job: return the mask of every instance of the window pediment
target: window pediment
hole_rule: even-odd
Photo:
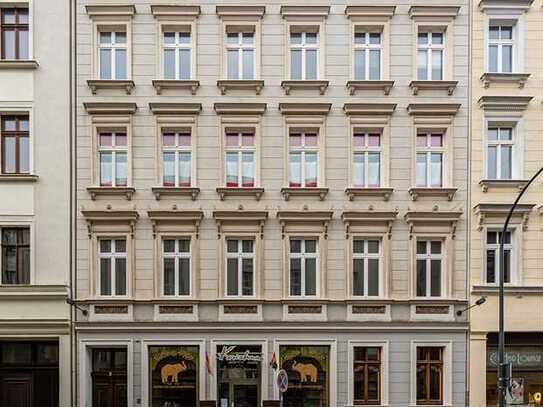
[[[172,17],[176,18],[181,17],[188,17],[192,19],[196,18],[200,15],[201,11],[200,6],[182,5],[150,5],[151,11],[154,17]]]
[[[396,108],[397,104],[375,103],[345,103],[343,107],[345,114],[349,116],[354,115],[368,116],[379,115],[392,115]]]
[[[497,9],[502,10],[510,10],[527,11],[531,6],[534,0],[480,0],[478,7],[480,11],[495,10]]]
[[[172,210],[148,210],[148,216],[153,225],[153,236],[155,239],[158,232],[184,232],[195,233],[197,240],[199,237],[199,226],[204,216],[202,211],[181,210]]]
[[[233,17],[254,18],[258,18],[260,19],[264,16],[266,7],[264,6],[221,6],[217,5],[216,8],[216,14],[223,18]]]
[[[345,9],[345,13],[348,18],[367,18],[367,17],[383,19],[391,19],[395,12],[396,6],[347,6]]]
[[[408,105],[407,110],[410,115],[417,116],[452,116],[456,115],[461,105],[459,104],[447,104],[425,103],[413,103]]]
[[[86,8],[87,15],[92,18],[101,17],[133,17],[136,13],[136,9],[135,5],[87,5]]]
[[[234,211],[213,211],[213,217],[217,224],[218,240],[225,233],[253,233],[258,234],[262,240],[264,236],[264,224],[268,217],[268,211],[248,211],[241,209]]]
[[[478,100],[479,107],[486,111],[516,112],[521,112],[527,109],[530,102],[533,98],[532,96],[483,96]]]
[[[456,225],[463,213],[459,211],[408,211],[404,217],[409,226],[409,238],[412,239],[415,233],[435,233],[452,235],[450,236],[454,240],[456,232]]]
[[[332,105],[329,103],[280,103],[279,108],[280,112],[284,115],[327,115],[330,110]]]
[[[282,238],[284,238],[287,233],[314,233],[323,234],[325,239],[327,239],[328,229],[328,225],[333,216],[333,211],[315,211],[306,210],[302,211],[277,211],[277,217],[282,227]]]
[[[149,103],[149,107],[152,113],[156,115],[198,115],[202,109],[202,105],[199,103]]]
[[[342,213],[341,217],[345,225],[346,238],[349,238],[350,233],[365,232],[371,232],[386,233],[389,239],[391,238],[392,228],[392,224],[397,217],[398,213],[397,211],[377,211],[369,210],[367,211],[347,211]]]
[[[330,6],[281,6],[280,12],[283,18],[314,18],[316,17],[325,19],[329,14],[330,10]]]
[[[138,212],[134,210],[81,210],[81,213],[87,222],[87,226],[89,238],[91,238],[93,233],[100,232],[109,232],[116,231],[130,233],[133,237],[135,229],[135,225],[139,218]]]
[[[482,230],[484,225],[494,223],[502,224],[504,222],[511,207],[511,204],[491,203],[485,203],[483,204],[479,204],[474,207],[474,210],[477,217],[478,226],[478,230]],[[526,230],[530,214],[535,206],[535,204],[518,204],[511,219],[511,223],[522,224],[523,230]]]
[[[459,13],[461,7],[455,6],[411,6],[409,10],[409,16],[414,19],[428,18],[433,19],[438,18],[442,18],[450,20],[454,19]]]
[[[136,103],[126,103],[118,102],[120,103],[110,102],[88,102],[83,104],[85,109],[88,114],[95,115],[121,115],[134,114],[137,109]]]
[[[220,115],[226,114],[235,115],[263,115],[267,107],[266,103],[215,103],[214,108],[215,112]]]

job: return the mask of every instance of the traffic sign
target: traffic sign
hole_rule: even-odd
[[[279,390],[281,393],[285,393],[287,391],[288,387],[288,376],[287,372],[283,369],[282,369],[278,371],[278,372],[276,380],[277,386]]]

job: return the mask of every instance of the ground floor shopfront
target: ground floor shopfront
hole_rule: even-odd
[[[458,329],[436,330],[429,329],[380,331],[348,328],[324,329],[312,326],[300,327],[244,327],[219,329],[210,327],[181,327],[173,325],[161,328],[86,326],[82,324],[77,330],[78,362],[77,374],[79,407],[193,407],[198,406],[243,407],[273,406],[280,396],[275,381],[277,369],[286,369],[290,385],[283,397],[284,407],[323,407],[350,406],[363,403],[389,407],[428,404],[460,407],[465,405],[466,373],[466,331]]]

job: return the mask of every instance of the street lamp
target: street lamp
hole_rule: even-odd
[[[510,209],[506,218],[500,238],[500,252],[499,295],[499,328],[498,351],[498,357],[499,361],[498,368],[498,378],[497,382],[499,407],[506,407],[506,390],[509,384],[509,371],[505,362],[505,342],[504,319],[504,262],[505,258],[504,251],[505,236],[507,231],[510,220],[518,203],[530,185],[543,171],[543,167],[541,167],[533,177],[528,181],[519,194]]]

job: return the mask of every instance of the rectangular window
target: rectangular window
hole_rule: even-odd
[[[443,80],[444,43],[444,32],[438,31],[421,31],[418,33],[417,44],[417,80]]]
[[[255,296],[255,261],[254,240],[246,239],[241,240],[233,239],[226,239],[226,246],[227,251],[226,256],[226,265],[225,288],[226,296],[233,296],[237,297],[246,296]]]
[[[418,240],[416,243],[416,293],[417,297],[438,297],[442,296],[442,291],[443,275],[442,277],[443,264],[442,241],[430,240]]]
[[[317,187],[318,183],[318,146],[319,142],[317,132],[291,132],[289,135],[289,186],[292,188],[310,188]]]
[[[127,42],[127,33],[124,31],[99,31],[99,78],[106,80],[123,80],[127,79],[127,57],[128,53]]]
[[[289,253],[290,263],[290,295],[305,297],[317,296],[318,286],[317,257],[317,239],[290,239],[290,249]]]
[[[227,79],[238,80],[251,80],[255,78],[255,33],[252,31],[238,31],[234,32],[226,32],[227,72]]]
[[[498,179],[507,180],[513,178],[513,151],[515,142],[514,137],[513,128],[509,127],[489,127],[487,131],[486,149],[487,171],[487,179]]]
[[[380,187],[381,183],[381,133],[370,133],[355,131],[353,138],[353,153],[352,182],[354,187]]]
[[[99,148],[100,182],[100,186],[109,187],[122,187],[127,186],[128,174],[128,164],[127,159],[128,153],[127,136],[126,132],[101,132],[98,134],[99,142]]]
[[[353,352],[353,373],[354,405],[377,405],[381,403],[381,389],[382,367],[381,363],[382,357],[382,349],[379,347],[354,347]]]
[[[163,32],[163,75],[164,79],[175,80],[187,80],[191,79],[192,53],[191,31],[172,31],[168,30]]]
[[[379,296],[380,284],[380,240],[363,240],[355,239],[353,242],[353,289],[352,296]]]
[[[227,131],[225,135],[225,170],[226,186],[234,188],[240,187],[245,188],[251,188],[255,187],[255,163],[256,153],[255,136],[254,132],[246,131],[234,132],[236,131]]]
[[[514,27],[510,25],[491,24],[489,27],[488,58],[488,68],[489,72],[505,73],[509,73],[513,72],[515,46],[514,31]]]
[[[1,116],[1,142],[0,146],[1,152],[1,172],[4,174],[28,174],[30,171],[30,144],[29,117],[24,114],[19,116]]]
[[[99,266],[98,281],[98,292],[100,296],[127,296],[127,256],[126,239],[122,238],[116,239],[98,239],[99,248],[98,259]]]
[[[502,231],[488,230],[486,234],[485,256],[486,266],[486,283],[491,284],[498,284],[500,276],[500,242]],[[513,235],[513,231],[507,231],[504,237],[504,279],[505,283],[512,283],[512,257],[514,248],[512,239]]]
[[[443,357],[444,349],[441,347],[417,347],[416,351],[417,355],[417,375],[416,382],[417,404],[424,405],[439,405],[443,404],[443,380],[444,368]]]
[[[381,80],[382,36],[380,32],[372,32],[358,31],[354,33],[354,80]]]
[[[291,31],[289,40],[290,46],[290,75],[292,80],[316,80],[318,77],[318,62],[319,58],[318,53],[318,42],[319,40],[317,31],[312,32],[308,31]]]
[[[162,180],[163,186],[170,187],[190,187],[192,182],[192,140],[190,130],[183,131],[167,130],[163,130],[162,135]]]
[[[2,284],[10,285],[15,284],[30,284],[30,228],[26,227],[6,227],[0,229],[1,239],[1,258],[0,262],[2,271],[2,276],[1,280]]]
[[[163,296],[191,296],[191,243],[190,239],[164,239],[162,243],[163,249],[162,255],[163,269]]]
[[[1,59],[6,60],[24,60],[29,59],[29,15],[28,8],[0,8],[1,20],[0,18],[1,40],[0,48],[1,50]]]
[[[420,187],[439,188],[443,187],[444,142],[444,136],[440,133],[418,133],[416,141],[416,186]]]

